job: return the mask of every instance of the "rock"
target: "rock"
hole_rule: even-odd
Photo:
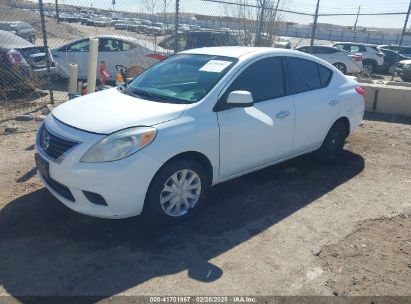
[[[18,121],[29,121],[33,119],[34,118],[32,114],[22,114],[24,115],[19,115],[15,117],[15,120]]]
[[[41,114],[43,115],[47,115],[51,112],[51,108],[48,106],[42,109],[41,110]]]
[[[366,244],[362,244],[361,247],[363,248],[367,248],[367,245]]]
[[[321,252],[321,248],[320,247],[316,247],[311,249],[311,253],[315,256],[319,256]]]
[[[7,126],[4,131],[6,133],[13,133],[17,131],[17,127],[15,126]]]
[[[34,117],[35,121],[43,121],[46,117],[46,115],[40,114],[38,115],[37,115]]]

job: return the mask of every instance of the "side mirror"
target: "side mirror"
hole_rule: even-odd
[[[235,107],[252,107],[254,103],[253,98],[251,93],[247,91],[233,91],[228,95],[226,103],[228,106]]]

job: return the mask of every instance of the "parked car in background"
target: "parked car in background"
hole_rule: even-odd
[[[401,55],[411,59],[411,46],[401,46]],[[399,48],[399,45],[381,45],[377,48],[382,49],[387,49],[393,51],[398,52]]]
[[[399,62],[395,70],[397,75],[401,77],[402,80],[407,82],[411,82],[411,59],[407,59],[409,60],[404,60]]]
[[[79,18],[77,16],[70,14],[65,13],[61,13],[60,15],[59,13],[59,20],[64,22],[73,23],[78,22]]]
[[[77,212],[93,216],[116,219],[142,214],[150,221],[160,223],[173,223],[188,219],[205,201],[205,196],[209,187],[313,151],[322,161],[334,161],[341,155],[347,137],[359,127],[364,115],[364,90],[350,77],[346,77],[331,65],[311,55],[289,50],[268,48],[220,47],[189,50],[171,57],[147,70],[127,85],[87,95],[64,103],[53,110],[40,127],[35,145],[38,176],[51,193],[65,205]]]
[[[274,37],[273,42],[273,47],[279,48],[290,49],[292,48],[291,40],[289,38],[285,37],[277,36],[278,37]]]
[[[163,49],[151,42],[130,37],[107,35],[95,36],[99,39],[98,56],[98,63],[105,59],[107,72],[114,77],[117,73],[116,65],[124,65],[129,71],[129,76],[133,76],[140,73],[145,69],[155,63],[165,58],[172,53],[167,50]],[[78,64],[78,77],[81,79],[87,79],[87,69],[89,46],[89,38],[85,38],[68,43],[56,49],[51,50],[55,62],[59,77],[65,78],[69,78],[69,67],[70,63],[74,63]]]
[[[46,59],[43,46],[36,46],[22,38],[9,32],[4,31],[0,31],[0,87],[8,89],[31,88],[35,88],[39,79],[45,76],[47,72],[46,63]],[[51,68],[52,74],[55,70],[54,63],[51,56]]]
[[[362,59],[361,55],[350,54],[335,47],[327,46],[303,46],[296,49],[296,50],[313,55],[322,59],[328,62],[345,74],[356,74],[362,72]]]
[[[380,51],[384,53],[384,63],[382,66],[378,66],[376,70],[378,72],[387,73],[391,75],[395,72],[397,63],[401,61],[409,59],[409,58],[401,54],[399,54],[395,51],[387,49],[381,48],[383,47],[378,47]]]
[[[94,23],[94,26],[99,27],[107,27],[111,26],[113,21],[112,20],[111,18],[105,17],[100,17],[96,19]]]
[[[0,21],[0,30],[9,32],[18,36],[34,44],[35,42],[35,33],[34,29],[29,23],[18,21]]]
[[[164,49],[173,50],[176,43],[178,51],[181,51],[196,48],[204,47],[227,46],[239,46],[240,43],[237,37],[233,34],[228,32],[220,31],[212,31],[203,30],[199,31],[193,31],[181,32],[177,34],[174,34],[160,42],[159,46]]]
[[[366,73],[371,74],[378,68],[384,64],[384,54],[379,50],[377,45],[368,44],[364,44],[351,42],[342,42],[332,45],[340,49],[348,52],[352,54],[361,54],[362,57],[363,69]]]

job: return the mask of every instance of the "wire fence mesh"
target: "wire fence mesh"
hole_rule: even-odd
[[[411,34],[405,21],[409,10],[407,2],[373,7],[342,3],[337,6],[319,5],[317,20],[314,27],[317,0],[298,1],[292,0],[150,0],[109,0],[101,1],[79,0],[47,0],[41,1],[15,0],[10,1],[0,0],[0,101],[2,110],[0,121],[21,112],[26,112],[45,105],[54,99],[57,104],[68,99],[68,80],[71,64],[78,64],[78,80],[86,82],[90,36],[99,38],[97,76],[97,85],[112,85],[116,83],[119,65],[126,67],[128,78],[137,75],[153,64],[176,52],[198,47],[235,45],[248,46],[262,46],[297,49],[310,52],[328,61],[332,61],[326,49],[305,49],[313,39],[314,46],[327,46],[334,45],[351,54],[351,60],[355,61],[355,54],[361,54],[361,68],[354,73],[360,73],[371,64],[372,71],[366,70],[366,75],[383,80],[390,80],[396,60],[411,58]],[[362,49],[362,44],[372,44],[375,52],[371,54],[369,49]],[[376,49],[380,45],[385,45],[384,57],[378,58],[381,49]],[[348,66],[341,65],[342,72],[350,73]],[[44,13],[44,27],[41,23],[40,10]],[[402,40],[401,55],[396,53]],[[46,59],[50,60],[49,73]],[[45,41],[49,49],[47,53]]]

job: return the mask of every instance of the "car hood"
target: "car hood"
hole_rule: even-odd
[[[407,60],[403,60],[398,63],[402,64],[411,64],[411,59]]]
[[[68,125],[85,131],[103,134],[108,134],[126,128],[136,126],[152,126],[167,121],[173,120],[181,116],[187,106],[186,104],[172,104],[153,101],[137,98],[124,94],[113,88],[76,98],[64,103],[53,110],[52,114],[55,118]]]

